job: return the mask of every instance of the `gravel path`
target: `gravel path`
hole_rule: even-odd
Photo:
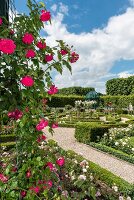
[[[72,150],[79,154],[80,154],[85,158],[93,162],[110,171],[116,175],[119,176],[125,180],[130,183],[134,183],[134,165],[128,163],[124,161],[118,159],[112,156],[99,151],[87,145],[77,142],[74,136],[75,129],[71,128],[58,128],[53,130],[55,131],[55,132],[53,136],[45,130],[44,132],[46,133],[48,139],[52,139],[56,141],[57,141],[59,146],[66,150]]]

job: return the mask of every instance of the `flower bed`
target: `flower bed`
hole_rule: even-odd
[[[44,143],[40,143],[37,157],[34,156],[35,151],[33,154],[32,159],[30,159],[24,160],[23,167],[18,169],[15,165],[15,156],[12,155],[12,163],[8,160],[9,164],[7,167],[2,161],[1,168],[3,172],[4,176],[0,176],[1,181],[0,183],[2,191],[6,191],[1,194],[3,199],[13,198],[18,199],[20,195],[22,199],[40,199],[45,198],[48,194],[50,199],[55,194],[60,196],[60,199],[77,199],[81,200],[85,199],[90,199],[103,200],[101,199],[109,200],[112,198],[113,200],[117,200],[120,196],[124,196],[124,200],[129,196],[132,197],[134,191],[132,185],[95,164],[84,159],[83,157],[76,154],[72,151],[67,152],[60,148],[54,141],[50,140],[48,144]],[[3,155],[3,161],[9,157],[7,152],[5,159]],[[22,161],[24,159],[26,155],[22,155]],[[7,187],[10,181],[10,189]],[[49,151],[49,157],[47,156]],[[57,188],[57,191],[54,189]]]

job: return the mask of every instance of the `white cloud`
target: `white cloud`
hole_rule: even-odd
[[[119,79],[120,78],[127,78],[131,76],[134,76],[134,74],[133,74],[128,71],[124,71],[118,74]]]
[[[55,84],[59,87],[78,85],[81,86],[92,86],[96,87],[98,91],[104,91],[105,81],[107,78],[107,76],[115,61],[126,60],[134,60],[134,8],[130,7],[123,14],[116,16],[110,18],[106,26],[102,29],[96,29],[91,32],[77,34],[68,32],[67,25],[63,23],[64,14],[60,10],[54,18],[52,22],[52,26],[48,25],[44,28],[48,35],[47,41],[50,45],[54,45],[55,43],[54,41],[58,39],[62,39],[68,43],[68,44],[73,45],[76,49],[76,51],[80,54],[80,58],[78,62],[72,65],[73,71],[72,77],[66,69],[65,69],[62,76],[57,74],[54,79]],[[115,76],[114,74],[110,77]]]
[[[51,10],[54,12],[56,12],[57,8],[57,4],[53,4],[51,7]]]
[[[59,9],[59,13],[60,12],[67,15],[68,13],[68,6],[64,4],[61,2],[58,4],[60,5]]]

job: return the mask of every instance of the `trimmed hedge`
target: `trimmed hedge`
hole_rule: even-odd
[[[112,105],[119,108],[127,108],[130,102],[131,104],[132,102],[133,107],[134,105],[134,95],[132,95],[124,96],[126,95],[122,96],[124,95],[120,96],[112,96],[108,95],[110,96],[103,96],[99,99],[101,99],[101,103],[104,107],[108,102],[112,102]]]
[[[121,151],[115,149],[111,147],[97,143],[90,143],[90,147],[91,146],[98,149],[102,151],[110,154],[117,157],[118,158],[134,164],[134,157],[129,155],[128,154]]]
[[[15,141],[15,135],[14,134],[11,134],[7,135],[0,135],[0,143],[1,143],[4,142],[2,143],[8,142]]]
[[[83,102],[84,98],[85,97],[79,96],[74,95],[76,96],[67,96],[59,95],[55,95],[53,96],[52,96],[51,100],[48,100],[48,106],[53,107],[65,107],[65,105],[70,105],[74,107],[75,105],[75,101],[82,100]]]
[[[75,136],[78,141],[83,143],[90,144],[90,142],[94,142],[97,141],[98,137],[102,138],[101,137],[105,134],[104,133],[108,132],[109,126],[101,124],[94,122],[78,122],[77,124],[76,122]]]
[[[87,88],[79,87],[68,87],[70,88],[65,88],[59,89],[58,94],[65,95],[77,95],[81,96],[85,95],[89,92],[91,91],[95,91],[95,89],[91,87],[85,87]]]
[[[129,95],[133,93],[134,83],[134,76],[130,76],[132,77],[124,78],[119,78],[108,80],[106,84],[106,91],[108,95]]]
[[[4,143],[2,143],[0,144],[1,148],[3,145],[6,149],[5,150],[7,151],[15,147],[15,142],[8,142]]]

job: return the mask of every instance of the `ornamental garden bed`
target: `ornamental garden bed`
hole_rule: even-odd
[[[36,158],[34,155],[34,151],[29,161],[24,161],[23,168],[15,169],[15,162],[10,163],[12,159],[12,162],[16,160],[16,156],[11,150],[3,154],[1,165],[1,169],[10,182],[12,188],[14,192],[12,192],[12,197],[17,199],[22,189],[17,186],[20,180],[24,191],[26,192],[26,196],[23,198],[29,200],[31,197],[32,192],[32,199],[44,199],[46,192],[50,197],[52,192],[53,193],[56,186],[60,195],[61,193],[61,200],[67,199],[69,200],[74,199],[85,200],[83,199],[94,200],[118,200],[119,196],[125,199],[129,197],[133,197],[133,186],[110,172],[89,161],[85,160],[82,156],[78,155],[72,151],[65,151],[58,146],[56,142],[50,140],[46,146],[46,142],[39,144],[38,155]],[[64,161],[61,166],[53,161],[57,158],[60,156],[64,157]],[[40,174],[43,173],[44,177],[51,178],[51,181],[49,180],[49,185],[47,185],[48,182],[42,182],[45,180],[40,180]],[[8,199],[7,194],[6,193],[2,194],[2,199]],[[3,186],[2,184],[0,188],[6,190],[6,181]],[[47,158],[48,152],[51,152],[51,158],[49,155],[49,164]],[[7,164],[9,162],[8,168],[6,168],[5,159]],[[51,174],[53,174],[54,180],[52,180]],[[42,186],[46,186],[44,190],[42,190]],[[22,155],[22,162],[24,157],[26,155]],[[27,170],[31,173],[28,176]],[[34,171],[31,170],[34,165]],[[35,177],[39,177],[35,181]]]
[[[91,145],[91,146],[100,150],[111,154],[119,158],[134,164],[134,125],[130,125],[126,127],[114,127],[114,125],[104,125],[91,122],[93,123],[83,123],[81,122],[76,124],[75,135],[76,139],[80,142]]]

